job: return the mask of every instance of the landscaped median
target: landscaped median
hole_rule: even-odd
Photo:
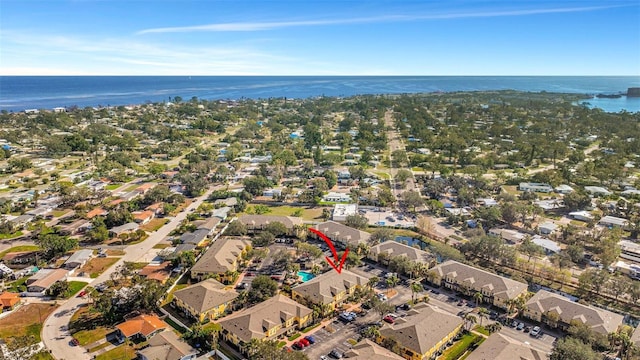
[[[470,347],[479,345],[486,339],[480,335],[472,333],[466,333],[458,340],[448,349],[443,352],[439,359],[446,360],[458,360],[468,351]]]

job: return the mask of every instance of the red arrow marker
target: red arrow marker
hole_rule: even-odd
[[[317,235],[324,240],[329,247],[332,252],[335,261],[333,261],[327,256],[325,257],[328,263],[339,273],[341,273],[344,264],[346,260],[349,249],[347,248],[343,254],[342,258],[339,258],[336,250],[331,240],[324,234],[318,230],[313,228],[309,228],[309,230]]]

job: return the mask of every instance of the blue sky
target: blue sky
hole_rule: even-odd
[[[0,74],[7,75],[640,75],[640,2],[636,0],[560,1],[396,0],[392,1],[322,0],[277,1],[207,0],[81,0],[67,1],[45,0],[1,0],[0,5]]]

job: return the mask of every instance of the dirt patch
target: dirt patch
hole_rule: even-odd
[[[11,314],[1,319],[0,320],[0,338],[7,339],[14,337],[25,336],[29,335],[34,337],[35,342],[40,341],[40,334],[44,320],[58,307],[52,304],[28,304],[17,309]]]
[[[94,278],[98,276],[108,268],[120,259],[114,258],[104,257],[106,258],[96,258],[92,259],[86,264],[82,267],[80,271],[89,274],[90,278]]]
[[[113,249],[109,249],[105,251],[108,256],[121,256],[125,255],[125,252],[122,250]]]

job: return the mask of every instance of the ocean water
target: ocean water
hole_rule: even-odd
[[[590,94],[625,92],[628,87],[640,87],[640,77],[544,77],[522,76],[359,76],[355,77],[295,76],[128,76],[88,76],[84,77],[68,76],[0,76],[0,110],[19,111],[26,109],[48,109],[59,107],[113,106],[168,101],[176,95],[188,100],[195,96],[206,100],[250,98],[254,99],[275,97],[304,98],[319,96],[348,96],[366,94],[393,94],[465,91],[504,90],[508,89],[537,92],[541,91]],[[624,99],[600,99],[588,100],[592,105],[600,107],[604,110],[617,112],[624,109],[630,112],[640,111],[640,98]]]

